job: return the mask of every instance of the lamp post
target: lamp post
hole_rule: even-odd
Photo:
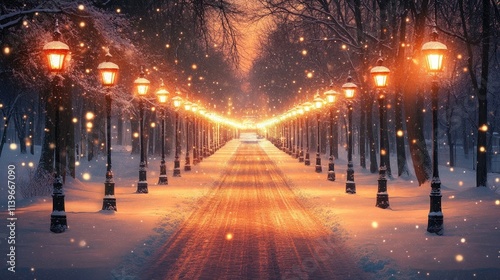
[[[176,96],[172,98],[172,102],[175,109],[175,133],[176,137],[175,144],[175,154],[174,165],[173,176],[176,177],[181,177],[180,164],[179,158],[180,156],[180,139],[179,118],[179,112],[178,110],[182,103],[182,101],[181,97],[177,96]]]
[[[300,116],[298,117],[299,133],[299,139],[298,139],[300,143],[299,146],[300,150],[299,153],[299,157],[298,161],[300,162],[304,162],[304,152],[303,147],[304,149],[303,142],[303,134],[302,121],[302,117],[304,114],[304,107],[303,105],[299,105],[297,108],[297,110]]]
[[[189,111],[190,113],[192,107],[192,103],[187,101],[184,104],[184,108],[187,113],[186,116],[186,151],[185,162],[184,171],[189,171],[191,170],[190,157],[190,140],[189,138],[190,128]]]
[[[428,215],[428,224],[427,231],[431,233],[435,233],[439,235],[443,235],[443,223],[444,219],[441,207],[441,200],[442,196],[440,187],[441,183],[439,176],[438,163],[438,133],[438,123],[437,119],[438,99],[439,84],[437,78],[438,73],[442,71],[444,54],[447,50],[446,45],[437,41],[437,31],[434,29],[431,35],[431,41],[426,43],[422,47],[422,51],[425,57],[427,69],[433,76],[431,90],[432,88],[432,122],[433,140],[432,144],[433,154],[433,173],[431,182],[430,205],[430,211]]]
[[[320,173],[322,172],[321,160],[320,155],[320,111],[319,111],[322,107],[323,103],[323,99],[320,98],[319,93],[316,93],[314,100],[314,104],[315,108],[317,111],[316,118],[317,116],[317,144],[316,159],[315,172]]]
[[[106,137],[107,159],[107,167],[105,183],[104,182],[105,187],[102,210],[110,210],[117,211],[116,202],[114,191],[115,184],[113,178],[111,159],[111,107],[112,99],[110,90],[116,83],[119,67],[114,63],[110,62],[111,55],[108,48],[107,50],[105,62],[99,64],[97,68],[100,74],[102,84],[106,89]]]
[[[134,84],[136,92],[139,96],[139,115],[140,141],[140,155],[139,176],[139,180],[137,186],[137,193],[148,193],[148,189],[147,176],[145,155],[144,142],[144,106],[143,99],[149,91],[150,81],[144,78],[144,73],[142,65],[141,67],[140,77],[135,80]]]
[[[196,103],[192,103],[191,110],[194,114],[193,121],[193,147],[192,145],[193,151],[193,164],[195,164],[199,163],[198,152],[198,146],[199,136],[198,132],[199,128],[199,123],[198,118],[196,114],[198,110],[198,106]]]
[[[168,185],[168,179],[166,170],[165,153],[165,126],[166,106],[168,99],[169,93],[164,84],[163,79],[160,79],[160,87],[156,93],[157,97],[162,109],[161,142],[161,148],[162,154],[160,166],[160,172],[159,179],[157,185]]]
[[[331,181],[335,181],[336,178],[334,168],[334,158],[333,151],[334,153],[333,144],[334,140],[333,142],[334,128],[334,114],[333,110],[334,108],[334,104],[339,93],[333,89],[333,84],[331,84],[330,89],[325,92],[324,95],[326,96],[326,100],[329,105],[330,129],[329,145],[330,149],[329,154],[330,152],[329,158],[328,171],[327,180]]]
[[[346,83],[341,87],[344,92],[346,100],[347,98],[348,114],[348,157],[347,172],[346,189],[346,193],[352,194],[356,194],[356,186],[354,180],[354,173],[352,157],[352,152],[353,146],[352,139],[353,135],[352,128],[352,113],[353,109],[352,104],[352,100],[357,89],[357,85],[352,82],[352,78],[349,76]]]
[[[52,196],[53,200],[53,210],[51,214],[51,220],[50,231],[56,233],[61,233],[65,231],[67,227],[67,219],[65,211],[65,207],[63,185],[63,180],[61,174],[60,149],[61,148],[59,136],[60,114],[60,97],[60,91],[62,80],[62,78],[58,75],[62,73],[65,67],[65,63],[70,52],[69,46],[60,41],[61,34],[58,27],[58,22],[56,19],[54,35],[54,40],[44,45],[43,52],[48,62],[49,71],[53,74],[52,83],[52,88],[55,106],[54,134],[55,140],[55,169],[53,187],[53,192]]]
[[[311,165],[310,164],[309,144],[309,124],[308,117],[307,114],[305,119],[306,141],[306,150],[304,164],[307,166]],[[303,105],[305,113],[308,113],[310,110],[312,106],[312,103],[308,102],[305,102]]]
[[[387,191],[386,167],[387,157],[387,147],[384,146],[386,142],[384,138],[386,134],[387,125],[385,115],[386,115],[385,100],[385,94],[384,90],[387,86],[387,78],[390,72],[390,70],[386,67],[382,66],[383,59],[379,58],[377,62],[377,66],[373,67],[370,71],[375,83],[375,87],[377,88],[379,105],[379,111],[380,133],[379,142],[380,140],[380,162],[379,171],[378,188],[376,206],[380,208],[385,209],[389,207],[389,197]]]
[[[205,122],[204,117],[206,113],[206,112],[205,108],[200,106],[198,109],[199,114],[203,117],[199,118],[200,142],[198,148],[198,154],[199,162],[202,162],[204,157],[205,143],[206,145],[205,138]]]

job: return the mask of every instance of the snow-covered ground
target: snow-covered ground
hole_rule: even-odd
[[[150,158],[148,172],[149,194],[135,194],[139,159],[124,149],[116,148],[113,153],[113,169],[115,178],[118,213],[100,212],[104,190],[105,156],[101,155],[96,161],[81,160],[76,179],[65,182],[66,208],[69,229],[63,234],[53,234],[49,230],[52,201],[50,196],[33,199],[21,199],[18,194],[16,208],[15,249],[16,273],[8,272],[10,253],[7,204],[8,198],[7,174],[9,165],[16,165],[16,194],[21,192],[23,182],[33,168],[28,165],[38,163],[38,155],[18,155],[16,150],[5,149],[0,160],[0,222],[0,258],[4,264],[0,272],[0,279],[132,279],[160,244],[169,237],[216,182],[229,159],[240,143],[234,139],[215,154],[204,160],[189,172],[182,171],[182,177],[172,177],[173,159],[168,160],[169,186],[157,186],[160,158]],[[361,267],[376,279],[497,279],[500,272],[500,195],[496,189],[500,174],[490,174],[491,188],[474,188],[475,174],[471,169],[440,167],[443,196],[442,203],[445,225],[444,236],[437,236],[426,232],[430,185],[421,186],[410,180],[396,179],[387,181],[391,209],[380,209],[375,207],[378,174],[372,174],[355,166],[356,195],[345,194],[346,161],[343,154],[335,165],[337,181],[326,181],[327,159],[323,158],[323,173],[314,173],[314,165],[306,166],[277,149],[264,139],[260,143],[286,176],[300,200],[329,228],[338,235],[355,254]],[[246,135],[244,141],[257,141]],[[314,153],[310,155],[314,164]]]

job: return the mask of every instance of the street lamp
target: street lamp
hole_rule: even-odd
[[[144,142],[144,107],[143,98],[148,92],[150,84],[150,81],[144,78],[144,73],[142,65],[141,68],[140,77],[135,80],[134,84],[136,92],[139,96],[139,115],[140,141],[140,157],[139,176],[139,180],[137,186],[137,193],[148,193],[148,189],[147,176],[145,155]]]
[[[189,136],[190,128],[189,111],[190,113],[192,107],[192,103],[188,101],[187,100],[184,104],[184,108],[187,113],[186,116],[186,151],[185,162],[184,171],[189,171],[191,170],[190,157],[190,152],[189,154],[190,148],[190,141]]]
[[[53,74],[52,85],[55,107],[54,135],[55,139],[55,169],[53,187],[53,192],[52,196],[53,200],[53,210],[51,214],[51,220],[50,231],[57,233],[63,233],[67,227],[67,219],[65,211],[65,207],[63,185],[63,180],[61,174],[60,149],[61,148],[59,136],[61,98],[60,93],[62,79],[59,75],[64,70],[66,61],[70,52],[69,46],[59,40],[61,35],[58,25],[58,21],[56,19],[54,35],[54,40],[44,45],[43,52],[47,60],[49,71]]]
[[[204,117],[206,113],[206,111],[204,107],[200,106],[198,109],[198,113],[202,116],[198,119],[200,135],[199,137],[198,156],[199,162],[202,162],[205,154],[204,152],[205,150],[205,143],[206,145],[205,138],[205,122]]]
[[[305,119],[306,127],[305,126],[306,134],[306,151],[304,163],[307,166],[311,165],[310,164],[309,144],[309,124],[308,117],[307,114]],[[305,102],[304,104],[303,102],[303,107],[306,114],[311,110],[312,105],[313,104],[309,102]]]
[[[161,123],[162,121],[161,132],[161,146],[162,154],[160,168],[160,172],[159,179],[157,185],[168,185],[168,179],[166,170],[165,155],[165,126],[166,106],[168,99],[169,93],[164,84],[163,79],[160,79],[160,87],[156,93],[157,97],[162,109],[162,118]]]
[[[317,144],[316,159],[315,172],[319,173],[322,172],[321,160],[320,155],[320,111],[319,111],[322,107],[323,103],[323,99],[320,98],[319,93],[316,93],[314,100],[314,106],[317,111]]]
[[[113,178],[111,159],[111,108],[112,98],[110,89],[116,84],[119,68],[115,63],[111,62],[110,63],[111,55],[108,48],[107,50],[105,62],[100,63],[97,68],[100,74],[101,82],[106,89],[106,131],[107,165],[106,178],[104,183],[105,187],[102,210],[112,210],[117,211],[116,202],[114,191],[115,184]]]
[[[193,151],[193,164],[195,164],[195,165],[199,163],[198,148],[199,136],[198,132],[199,128],[199,123],[198,118],[196,114],[198,110],[198,106],[196,103],[192,103],[191,107],[191,111],[194,113],[193,116],[193,147],[192,145]]]
[[[354,173],[352,157],[352,151],[353,147],[352,138],[353,134],[352,129],[352,113],[353,109],[352,104],[352,100],[357,89],[357,85],[352,82],[352,78],[349,76],[346,83],[342,85],[342,89],[348,102],[347,104],[348,108],[348,157],[347,172],[346,189],[346,193],[352,194],[356,194],[356,186],[354,180]]]
[[[334,115],[333,110],[334,104],[339,93],[333,89],[333,83],[332,83],[329,90],[327,90],[324,94],[329,105],[330,123],[330,139],[329,143],[330,151],[327,180],[331,181],[335,181],[334,160],[334,154],[333,156],[334,150],[333,146],[334,128]]]
[[[304,162],[303,137],[302,118],[302,117],[304,114],[304,106],[302,105],[298,105],[297,110],[300,116],[298,117],[299,133],[299,139],[298,139],[300,142],[299,146],[300,150],[299,155],[299,162]]]
[[[182,103],[182,98],[178,96],[176,96],[172,98],[172,102],[175,109],[175,132],[176,136],[175,145],[175,154],[174,165],[173,176],[176,177],[181,177],[180,164],[179,158],[180,154],[180,139],[179,118],[179,112],[178,110]]]
[[[422,47],[422,51],[425,56],[427,69],[433,75],[432,84],[432,119],[433,141],[432,147],[433,149],[433,174],[431,182],[430,205],[430,211],[428,215],[428,224],[427,231],[431,233],[435,233],[439,235],[443,235],[443,223],[444,219],[441,207],[441,200],[442,196],[440,186],[441,188],[441,182],[439,177],[438,162],[438,133],[438,123],[437,119],[438,99],[439,84],[437,78],[438,73],[442,71],[444,54],[447,50],[446,45],[437,41],[437,31],[434,29],[431,35],[431,41],[426,43]]]
[[[387,157],[387,147],[385,147],[386,140],[383,138],[386,137],[387,125],[385,115],[386,115],[385,100],[385,94],[384,90],[387,86],[387,78],[390,72],[390,70],[386,67],[382,66],[383,59],[379,58],[377,62],[377,66],[373,67],[370,71],[375,83],[375,86],[379,95],[378,102],[379,100],[379,111],[380,133],[379,142],[380,140],[380,163],[379,170],[378,189],[376,205],[377,207],[385,209],[389,207],[389,197],[387,191],[386,167]]]

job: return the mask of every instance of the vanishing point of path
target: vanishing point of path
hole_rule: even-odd
[[[362,274],[349,254],[330,233],[297,199],[279,170],[258,143],[240,143],[219,181],[202,204],[167,241],[159,250],[142,275],[146,279],[316,279],[363,279]]]

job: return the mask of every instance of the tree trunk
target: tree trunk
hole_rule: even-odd
[[[116,113],[117,127],[117,144],[118,146],[122,146],[123,144],[123,118],[122,114],[119,109],[118,111],[120,112],[117,114]]]
[[[54,162],[54,151],[52,145],[55,141],[54,136],[54,130],[53,132],[55,118],[54,103],[54,99],[51,92],[50,88],[40,91],[40,103],[45,105],[44,113],[45,117],[45,121],[42,146],[40,158],[39,162],[35,176],[37,178],[41,178],[47,174],[51,174],[54,170],[53,166]]]
[[[477,158],[476,185],[478,187],[486,187],[487,183],[487,154],[489,153],[487,147],[487,133],[488,121],[487,116],[488,112],[487,103],[487,90],[489,74],[489,60],[490,38],[490,0],[482,0],[482,24],[481,43],[482,47],[481,58],[481,75],[480,84],[478,92],[478,101],[479,105],[478,110],[478,123]]]
[[[404,119],[403,114],[403,94],[402,90],[403,80],[403,75],[395,75],[395,93],[394,97],[395,119],[396,143],[397,162],[398,170],[398,177],[409,177],[410,174],[406,156]],[[395,63],[396,68],[394,72],[397,73],[404,70],[402,69],[405,63],[406,22],[406,18],[408,13],[408,0],[403,0],[405,9],[401,17],[400,24],[398,45],[397,48],[398,50]]]
[[[424,102],[420,87],[421,83],[419,77],[421,66],[415,64],[410,60],[405,60],[406,64],[405,71],[401,74],[406,77],[410,77],[403,86],[404,106],[406,114],[406,119],[410,153],[419,185],[424,183],[430,178],[432,162],[427,149],[423,131],[423,114],[422,110]],[[423,39],[425,28],[425,21],[428,11],[429,0],[426,0],[421,3],[421,9],[419,13],[416,8],[410,0],[410,5],[416,17],[415,22],[415,30],[414,35],[415,41],[413,45],[413,57],[418,60],[419,54]]]

